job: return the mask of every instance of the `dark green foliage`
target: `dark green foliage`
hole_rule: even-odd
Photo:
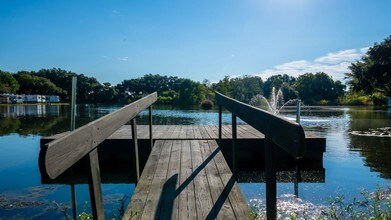
[[[0,70],[0,93],[17,93],[15,92],[19,89],[19,85],[17,81],[12,75],[11,73],[3,71]]]
[[[23,94],[40,94],[44,95],[48,94],[53,95],[61,95],[63,92],[63,90],[48,79],[43,77],[38,76],[33,72],[31,72],[21,71],[14,75],[15,78],[18,82],[20,86],[18,93]]]
[[[132,101],[137,99],[147,94],[154,92],[158,92],[159,99],[158,101],[163,104],[188,104],[192,105],[195,104],[199,105],[203,99],[204,101],[207,91],[206,85],[191,80],[175,77],[162,76],[157,74],[148,74],[144,76],[136,79],[125,80],[121,83],[117,85],[119,96],[127,100]]]
[[[293,77],[286,74],[282,74],[284,75],[275,75],[268,78],[265,82],[263,88],[263,93],[268,99],[270,95],[273,87],[275,87],[276,90],[281,89],[283,90],[284,98],[287,100],[294,98],[297,98],[297,95],[292,86],[293,86],[297,79]],[[286,92],[288,93],[284,93],[284,89]]]
[[[224,95],[231,97],[240,101],[248,103],[251,99],[253,97],[258,94],[263,94],[262,87],[263,89],[263,80],[259,77],[246,75],[246,76],[235,78],[229,78],[229,76],[225,76],[223,80],[221,80],[217,83],[211,85],[212,90],[217,91]]]
[[[319,72],[315,74],[311,73],[307,73],[300,76],[297,79],[294,86],[298,93],[301,100],[308,104],[319,104],[323,100],[332,101],[336,101],[338,97],[344,94],[344,85],[339,81],[334,81],[327,73]]]
[[[391,35],[384,40],[384,41],[380,43],[376,43],[368,50],[366,54],[361,60],[351,64],[349,73],[346,73],[346,77],[348,80],[348,84],[353,92],[358,92],[362,91],[367,95],[371,95],[374,93],[379,93],[374,95],[375,97],[384,96],[391,96]],[[376,98],[376,102],[382,101]]]

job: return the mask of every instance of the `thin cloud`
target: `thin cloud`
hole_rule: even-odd
[[[126,62],[130,59],[127,57],[119,57],[118,60]]]
[[[362,54],[361,55],[361,50],[359,51],[355,49],[350,49],[348,50],[339,51],[336,53],[330,53],[326,56],[320,57],[316,59],[315,58],[315,62],[321,63],[332,64],[337,64],[342,62],[347,61],[347,62],[356,60],[360,58],[361,58]]]
[[[320,57],[315,59],[311,61],[305,60],[301,60],[289,62],[274,66],[273,68],[265,70],[260,73],[255,75],[267,78],[273,75],[282,74],[287,74],[292,76],[297,77],[302,74],[309,72],[315,73],[316,72],[324,72],[332,76],[334,80],[344,80],[344,74],[349,71],[348,68],[352,63],[364,56],[367,51],[368,51],[369,47],[358,49],[352,49],[344,50],[333,53],[329,53],[325,56]]]

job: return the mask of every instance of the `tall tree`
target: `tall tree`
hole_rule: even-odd
[[[48,79],[41,77],[35,75],[29,72],[23,71],[19,71],[18,73],[14,75],[14,76],[20,85],[20,87],[18,91],[23,94],[32,94],[51,95],[59,95],[63,93],[63,90],[57,86]]]
[[[11,73],[3,71],[0,70],[0,93],[16,93],[16,92],[19,88],[20,87],[17,81],[13,76]]]
[[[350,72],[345,75],[348,80],[348,84],[352,90],[356,92],[363,91],[365,94],[370,95],[375,92],[381,92],[388,96],[391,96],[391,35],[384,40],[384,41],[380,43],[376,43],[368,50],[366,54],[361,60],[351,64],[349,68]]]
[[[281,75],[281,74],[277,75],[274,75],[268,78],[267,79],[264,84],[263,88],[263,92],[265,96],[269,98],[270,95],[273,87],[275,87],[276,90],[281,89],[286,92],[288,93],[284,93],[284,97],[291,99],[291,98],[295,98],[295,93],[291,90],[295,90],[292,87],[296,80],[297,79],[293,77],[286,74]]]
[[[305,103],[310,104],[316,104],[323,100],[331,101],[336,100],[338,96],[343,95],[344,89],[344,85],[339,81],[334,82],[334,81],[327,73],[319,72],[315,74],[311,73],[307,73],[299,76],[295,84],[295,87],[299,94],[299,96]]]

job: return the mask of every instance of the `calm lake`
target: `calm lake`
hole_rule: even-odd
[[[305,181],[295,184],[289,179],[278,184],[278,201],[286,201],[279,207],[315,209],[327,204],[330,197],[342,195],[348,200],[358,197],[363,190],[373,191],[380,187],[391,187],[391,179],[391,108],[351,107],[312,107],[303,109],[301,123],[306,131],[326,138],[326,151],[324,155],[322,166],[306,173]],[[57,184],[41,184],[41,177],[38,165],[38,157],[40,149],[40,138],[69,130],[70,124],[70,109],[68,105],[13,105],[9,106],[1,105],[0,110],[0,219],[18,218],[29,219],[52,219],[65,218],[72,215],[70,207],[71,193],[69,185]],[[218,121],[218,115],[216,110],[206,111],[199,110],[198,107],[179,107],[153,106],[153,123],[165,125],[173,124],[194,125],[216,125]],[[106,217],[117,216],[122,203],[126,207],[134,188],[134,184],[102,184]],[[115,110],[121,106],[93,105],[78,105],[76,123],[78,127]],[[265,194],[265,184],[257,182],[249,183],[238,183],[241,190],[250,203],[264,204]],[[80,183],[76,188],[78,212],[90,212],[88,186]],[[138,124],[148,124],[148,112],[142,112],[137,119]],[[282,112],[282,116],[294,120],[295,112],[288,110]],[[231,117],[230,113],[223,113],[223,120],[224,124],[230,124]],[[293,201],[295,190],[301,202]],[[254,173],[253,179],[257,179],[258,174]]]

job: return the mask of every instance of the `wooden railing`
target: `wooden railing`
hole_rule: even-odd
[[[267,219],[276,219],[277,215],[276,196],[276,176],[275,153],[276,147],[279,147],[283,149],[295,158],[299,158],[303,156],[306,148],[305,143],[305,135],[302,127],[298,124],[287,120],[283,118],[265,111],[246,104],[233,99],[216,92],[216,100],[219,107],[219,144],[221,147],[222,129],[222,109],[223,107],[232,113],[232,150],[233,172],[236,176],[236,148],[235,144],[237,137],[237,132],[236,119],[238,117],[265,135],[265,160],[266,182],[266,203]]]
[[[92,210],[94,219],[104,219],[103,203],[101,189],[101,182],[97,146],[121,127],[131,120],[132,130],[132,136],[134,143],[136,158],[136,162],[137,182],[140,176],[138,152],[137,129],[135,117],[142,111],[149,108],[149,127],[151,147],[153,146],[152,127],[152,104],[157,101],[157,93],[155,92],[124,107],[100,118],[69,133],[62,137],[51,142],[46,145],[46,151],[43,155],[44,159],[44,168],[48,176],[53,179],[60,175],[81,159],[88,154],[90,175],[89,182],[89,186]]]

